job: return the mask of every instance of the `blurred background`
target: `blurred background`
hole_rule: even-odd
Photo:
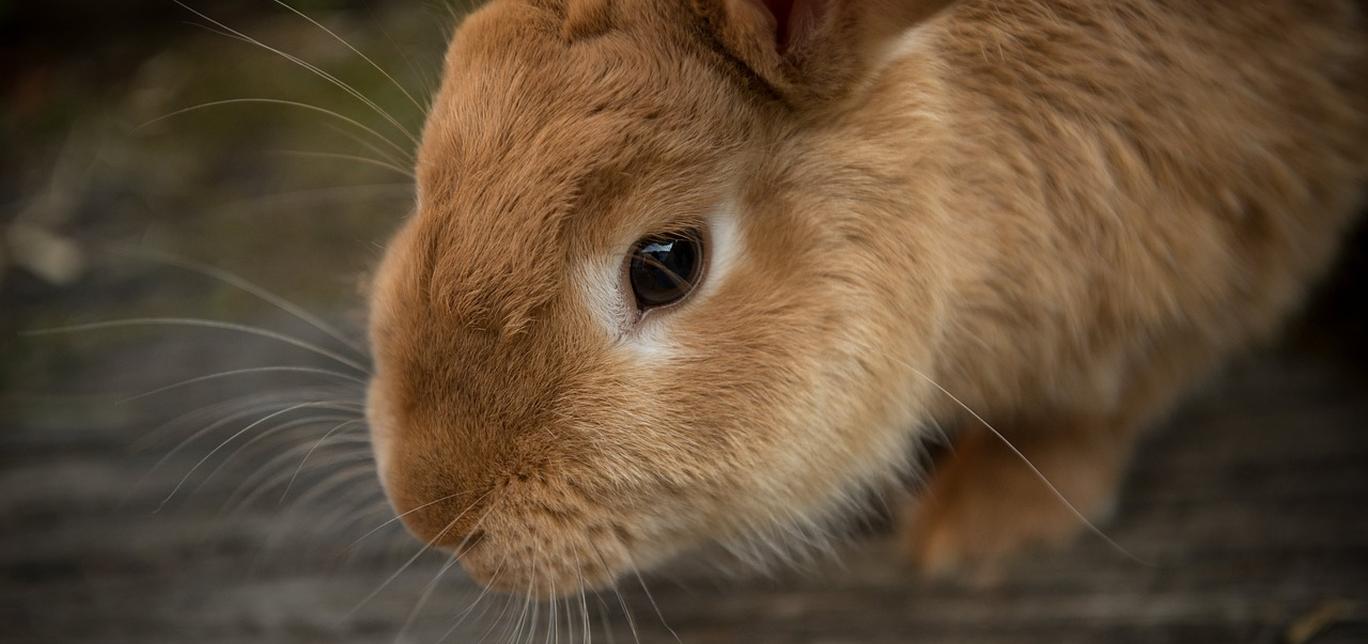
[[[359,425],[361,304],[358,287],[391,230],[413,203],[409,158],[447,37],[466,5],[437,0],[170,1],[0,0],[0,642],[470,642],[532,639],[533,629],[514,630],[515,613],[541,611],[535,637],[549,637],[550,608],[481,594],[438,554],[420,553],[382,504]],[[994,577],[921,580],[898,565],[876,525],[833,559],[760,574],[689,560],[585,601],[598,641],[771,642],[1194,642],[1343,643],[1368,641],[1368,309],[1364,235],[1358,235],[1335,275],[1280,343],[1236,364],[1151,435],[1138,459],[1108,534],[1155,567],[1140,566],[1090,537],[1063,552],[1029,555]],[[557,637],[582,637],[578,603],[556,607]]]

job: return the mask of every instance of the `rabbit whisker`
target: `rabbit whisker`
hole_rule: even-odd
[[[145,326],[163,326],[196,327],[235,332],[262,337],[297,347],[355,369],[363,374],[369,374],[369,369],[364,365],[320,346],[285,334],[249,325],[197,318],[144,317],[102,321],[27,331],[25,335],[36,336],[75,333],[117,328]]]
[[[404,517],[428,507],[451,499],[466,494],[466,492],[457,492],[417,506],[391,518],[367,532],[352,542],[346,549],[353,548],[362,541],[384,528],[399,521]]]
[[[1001,433],[981,416],[944,387],[920,370],[904,362],[905,366],[929,383],[975,419],[1027,466],[1031,471],[1081,524],[1115,551],[1134,562],[1147,567],[1155,567],[1155,564],[1139,557],[1117,542],[1094,523],[1065,496],[1033,462]]]
[[[431,97],[435,95],[435,88],[439,80],[434,72],[421,70],[405,49],[392,37],[391,33],[381,26],[377,26],[377,30],[390,45],[392,49],[400,58],[404,62],[405,66],[419,85],[420,94],[425,95],[428,99],[418,106],[420,113],[428,114],[431,104]]]
[[[415,172],[390,162],[361,155],[342,153],[315,151],[287,150],[267,150],[268,154],[291,157],[335,160],[355,162],[392,171],[396,173],[416,180]]]
[[[310,16],[282,0],[272,0],[278,5],[293,13],[318,28],[358,56],[375,70],[381,74],[410,101],[420,114],[425,114],[426,110],[412,94],[387,71],[349,42]]]
[[[528,577],[526,590],[523,594],[522,606],[517,618],[509,625],[512,627],[506,637],[500,637],[504,639],[513,643],[521,632],[528,614],[528,609],[532,602],[534,583],[536,575],[534,574]],[[539,552],[539,541],[534,547],[533,564],[535,569],[536,563],[536,557]]]
[[[313,469],[323,469],[350,462],[357,462],[352,466],[340,469],[320,480],[292,502],[291,506],[297,508],[306,508],[314,500],[356,480],[372,477],[375,473],[375,469],[367,451],[360,450],[338,454],[328,459],[317,461]]]
[[[516,596],[509,594],[505,599],[503,607],[495,618],[493,622],[481,635],[476,644],[481,644],[488,636],[492,632],[500,625],[503,624],[504,617],[507,615],[509,608],[513,605],[516,600]]]
[[[130,445],[136,451],[145,450],[160,440],[162,435],[176,431],[182,426],[199,417],[210,416],[220,413],[227,413],[237,417],[258,411],[270,409],[277,405],[287,405],[313,396],[305,395],[318,393],[314,388],[300,387],[278,392],[273,396],[256,393],[238,396],[219,402],[207,404],[179,415],[145,432]]]
[[[230,512],[235,512],[251,506],[258,498],[289,480],[294,474],[288,470],[281,469],[265,481],[260,478],[247,495],[243,496]],[[369,463],[371,458],[367,450],[359,449],[340,453],[320,462],[316,461],[312,469],[321,469],[344,462],[358,460]],[[258,473],[271,472],[275,464],[289,461],[308,444],[298,446],[274,458],[267,464],[259,468]],[[328,483],[326,478],[296,499],[292,505],[294,507],[305,505],[317,495],[319,487]],[[245,484],[239,489],[247,489]]]
[[[322,480],[312,489],[293,504],[290,510],[302,514],[323,509],[310,507],[306,504],[316,497],[358,481],[368,479],[374,475],[374,470],[370,462],[361,462],[347,467],[343,467]],[[293,527],[301,523],[316,530],[319,524],[313,522],[282,522],[276,523],[259,551],[259,557],[265,556],[267,552],[277,549]],[[346,455],[342,455],[326,463],[320,463],[315,467],[323,467],[341,464],[349,460]],[[344,514],[356,511],[354,507],[343,507]]]
[[[345,185],[278,192],[226,203],[211,211],[216,214],[230,216],[243,213],[284,208],[333,200],[354,200],[368,196],[372,199],[408,199],[412,197],[414,187],[411,181],[386,183]]]
[[[365,421],[358,419],[354,419],[336,425],[330,429],[320,438],[313,445],[303,457],[298,465],[295,469],[280,498],[278,503],[283,503],[288,496],[300,472],[304,469],[305,465],[311,456],[331,437],[337,432],[348,427],[357,425]],[[368,439],[362,439],[366,444],[370,444]]]
[[[191,7],[180,0],[171,0],[180,7],[217,27],[230,33],[236,39],[261,48],[299,66],[348,94],[379,116],[401,133],[416,147],[419,143],[416,135],[393,116],[372,100],[341,79],[317,66],[296,56],[267,44],[227,25]]]
[[[548,622],[546,635],[543,644],[551,644],[553,634],[557,631],[558,623],[557,609],[559,605],[559,600],[556,596],[554,581],[551,580],[548,595],[551,599],[548,603]]]
[[[242,375],[270,373],[289,373],[318,375],[350,381],[362,385],[366,384],[365,380],[345,373],[319,368],[296,366],[286,366],[282,365],[228,370],[184,380],[135,395],[118,400],[115,404],[125,404],[191,385],[226,378]]]
[[[440,539],[452,528],[472,509],[493,491],[486,492],[476,499],[461,512],[459,513],[441,530],[396,571],[367,596],[357,605],[348,613],[353,614],[381,592],[395,580],[419,558],[434,546],[436,542]]]
[[[292,457],[302,446],[295,445],[274,456],[259,466],[250,474],[246,476],[229,496],[225,500],[220,512],[229,512],[228,507],[236,507],[236,501],[256,490],[256,485],[277,468],[276,464],[285,461],[287,453]],[[272,433],[278,433],[281,440],[296,429],[305,428],[311,430],[320,423],[350,420],[346,417],[332,416],[317,416],[306,419],[282,423],[259,434],[238,447],[234,453],[245,449],[254,443],[268,437]],[[230,454],[224,461],[230,460],[234,456]]]
[[[362,504],[358,510],[342,522],[338,528],[337,533],[348,533],[355,526],[364,521],[368,523],[370,518],[378,515],[389,516],[391,508],[383,493],[377,486],[373,491],[374,501],[367,504]],[[343,550],[344,558],[348,560],[356,557],[361,550],[357,549]]]
[[[581,611],[581,621],[583,640],[584,644],[591,644],[592,640],[592,630],[589,615],[585,584],[583,577],[582,566],[577,552],[572,551],[574,559],[577,582],[578,582],[578,593]]]
[[[448,559],[425,587],[415,604],[398,630],[393,640],[394,644],[399,644],[402,640],[404,635],[412,625],[435,591],[440,581],[450,569],[456,566],[460,562],[457,555],[454,551]]]
[[[145,122],[137,126],[134,131],[140,131],[160,122],[186,114],[206,109],[224,106],[244,104],[255,104],[288,107],[322,114],[333,118],[371,136],[399,153],[404,160],[413,160],[412,152],[396,143],[388,137],[368,126],[339,112],[312,104],[293,100],[264,97],[239,97],[205,102],[178,109]]]
[[[677,643],[681,641],[677,633],[668,624],[663,615],[657,603],[649,590],[647,585],[639,569],[634,563],[630,563],[630,567],[662,625],[670,634]]]
[[[490,583],[485,585],[481,590],[474,601],[456,617],[454,622],[438,641],[443,641],[454,632],[489,593],[490,588],[500,575],[504,565],[507,561],[507,553],[505,553],[491,576]],[[477,623],[488,612],[490,605],[486,604],[485,608],[476,618]]]
[[[129,249],[115,248],[114,252],[121,255],[171,266],[213,279],[249,294],[306,323],[352,349],[361,357],[367,357],[364,347],[327,322],[286,298],[256,283],[230,271],[203,263],[165,253],[139,249]]]
[[[265,411],[273,413],[282,407],[297,404],[289,402],[254,405],[228,415],[203,427],[181,441],[161,457],[148,471],[142,478],[143,482],[157,471],[184,448],[209,433],[241,418]]]
[[[267,428],[241,444],[221,460],[214,469],[208,473],[196,488],[196,492],[201,489],[221,470],[233,461],[235,457],[252,446],[266,439],[288,436],[291,430],[303,428],[311,428],[324,423],[336,421],[356,422],[346,417],[330,416],[313,416],[305,418],[281,423]]]
[[[207,462],[210,458],[224,447],[239,437],[269,420],[300,409],[313,408],[319,408],[328,409],[335,401],[311,401],[296,404],[268,415],[245,426],[227,438],[212,449],[191,468],[162,501],[156,510],[160,511],[178,492],[195,472]]]
[[[374,154],[376,158],[396,167],[405,168],[411,168],[412,159],[404,159],[394,156],[393,152],[377,145],[371,140],[331,122],[322,123],[324,128],[360,146],[369,153]]]
[[[597,601],[599,605],[598,617],[600,625],[609,644],[614,644],[615,641],[609,620],[609,616],[611,609],[603,598],[601,592],[595,592],[594,597]]]
[[[636,644],[640,644],[640,636],[632,613],[624,597],[620,591],[616,582],[610,585],[610,590],[614,593],[623,612],[626,618]],[[589,543],[590,547],[598,560],[601,567],[604,571],[610,570],[605,560],[595,544]]]

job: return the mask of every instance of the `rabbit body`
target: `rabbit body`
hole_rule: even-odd
[[[418,206],[388,247],[371,291],[371,324],[377,364],[368,410],[385,489],[412,532],[454,550],[474,577],[501,588],[552,595],[602,583],[701,543],[812,542],[826,534],[829,521],[905,471],[916,440],[938,426],[955,428],[955,448],[903,519],[903,543],[929,569],[994,559],[1032,542],[1061,543],[1081,526],[1059,495],[1091,519],[1106,515],[1136,435],[1232,353],[1271,336],[1328,266],[1363,201],[1368,162],[1368,31],[1364,6],[1351,0],[1215,2],[1193,0],[847,1],[834,0],[495,0],[465,20],[454,39],[420,151]],[[638,238],[682,227],[706,231],[708,266],[689,297],[669,310],[637,312],[622,282],[623,259]]]

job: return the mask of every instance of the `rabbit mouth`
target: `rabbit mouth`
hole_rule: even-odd
[[[548,599],[554,599],[609,586],[618,578],[634,569],[634,550],[644,545],[633,537],[627,526],[615,521],[583,518],[563,509],[547,512],[543,509],[520,510],[507,507],[497,518],[491,517],[486,527],[481,527],[460,542],[443,547],[458,558],[462,567],[474,581],[492,590]]]

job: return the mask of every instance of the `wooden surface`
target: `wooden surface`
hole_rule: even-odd
[[[685,642],[948,642],[971,643],[1104,642],[1289,643],[1300,629],[1314,633],[1303,641],[1323,644],[1368,642],[1368,369],[1363,361],[1361,302],[1343,283],[1329,290],[1330,312],[1299,326],[1298,339],[1236,365],[1149,437],[1137,459],[1109,534],[1153,567],[1136,564],[1091,537],[1062,552],[1025,557],[995,579],[920,580],[899,567],[877,537],[851,542],[837,560],[774,575],[724,575],[689,558],[645,579],[651,599],[633,578],[621,586],[631,623],[612,592],[588,598],[595,641],[632,641],[673,642],[661,619]],[[158,420],[240,392],[287,392],[286,386],[249,382],[201,385],[122,405],[113,393],[145,390],[195,372],[280,361],[286,353],[269,343],[194,331],[110,331],[78,342],[82,364],[62,384],[83,396],[39,394],[12,377],[4,406],[0,479],[0,640],[11,642],[437,642],[476,594],[456,573],[442,579],[401,639],[396,636],[441,564],[442,556],[425,555],[358,611],[349,612],[418,549],[393,525],[352,551],[346,546],[385,517],[350,515],[343,505],[374,497],[375,485],[367,476],[302,508],[275,505],[275,495],[245,511],[223,515],[222,501],[278,451],[311,438],[246,450],[202,487],[199,473],[159,514],[150,512],[211,446],[244,423],[213,431],[143,477],[167,448],[212,417],[175,429],[137,451],[129,447]],[[445,641],[506,641],[522,605],[490,595]],[[142,288],[161,288],[167,275],[144,275]],[[571,639],[561,605],[559,638]],[[290,328],[286,318],[263,319],[272,328]],[[28,346],[57,339],[10,339]],[[306,473],[301,490],[323,479]]]

